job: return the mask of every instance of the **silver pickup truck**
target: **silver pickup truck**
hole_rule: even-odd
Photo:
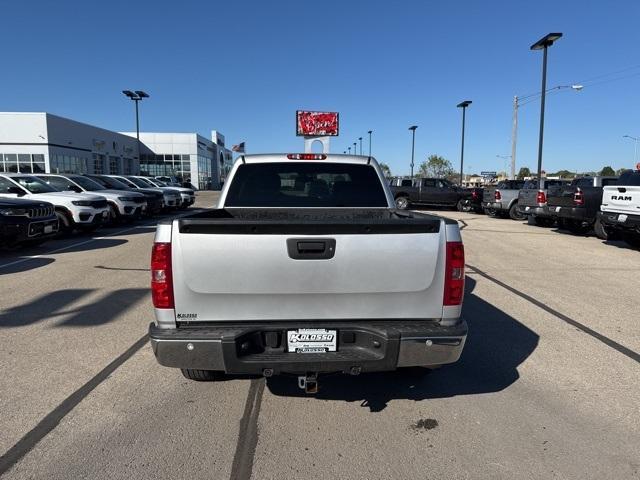
[[[316,391],[318,373],[339,372],[356,375],[362,372],[388,371],[411,366],[433,367],[458,361],[466,339],[467,326],[461,315],[464,288],[464,250],[457,222],[428,214],[398,210],[377,162],[371,157],[317,154],[276,154],[243,156],[235,164],[221,194],[217,208],[159,224],[152,253],[151,286],[156,320],[149,328],[150,341],[159,364],[181,369],[185,377],[195,380],[214,380],[224,374],[297,375],[299,386],[309,392]]]
[[[514,220],[525,220],[524,215],[518,211],[518,199],[519,191],[524,187],[524,180],[504,180],[499,182],[495,187],[486,187],[483,191],[482,206],[484,210],[488,215],[496,217],[509,217]]]

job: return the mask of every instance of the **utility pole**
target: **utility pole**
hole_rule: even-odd
[[[513,120],[511,140],[511,166],[510,179],[513,180],[515,179],[516,169],[516,149],[517,141],[518,119],[518,96],[514,96],[513,116]]]

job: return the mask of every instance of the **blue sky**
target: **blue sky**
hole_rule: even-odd
[[[0,104],[1,111],[45,111],[115,130],[134,129],[133,105],[120,93],[122,89],[142,89],[151,94],[140,110],[142,131],[196,131],[208,137],[211,129],[222,131],[229,144],[245,140],[249,153],[302,151],[302,140],[295,136],[294,113],[296,109],[339,110],[342,130],[331,146],[338,153],[373,129],[373,155],[390,165],[393,173],[408,173],[411,146],[408,126],[416,123],[416,164],[434,152],[458,164],[461,120],[456,104],[468,98],[473,101],[467,115],[466,171],[502,170],[506,162],[495,155],[509,154],[513,96],[539,92],[542,54],[528,50],[530,45],[548,32],[559,31],[565,34],[550,50],[548,86],[582,82],[586,85],[582,92],[561,91],[547,97],[544,167],[548,172],[563,168],[592,171],[610,163],[614,168],[633,166],[634,145],[622,135],[640,135],[639,1],[518,1],[302,1],[164,2],[160,1],[61,2],[3,1]],[[536,168],[539,102],[521,107],[517,164]]]

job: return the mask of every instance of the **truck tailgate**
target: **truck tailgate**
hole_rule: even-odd
[[[527,206],[533,207],[534,206],[539,206],[538,201],[537,203],[539,189],[520,189],[518,196],[518,205],[526,207]]]
[[[273,221],[203,220],[176,220],[172,229],[172,264],[176,317],[178,321],[200,322],[212,321],[374,318],[441,318],[444,270],[442,250],[446,248],[444,221],[433,217],[422,222],[373,220],[325,223],[301,220]],[[324,246],[333,250],[327,258],[313,258],[315,250]]]
[[[603,188],[602,209],[608,211],[626,213],[636,215],[640,215],[640,186],[608,186]]]
[[[550,207],[554,206],[573,207],[575,206],[574,201],[574,195],[577,191],[577,187],[573,186],[561,186],[551,186],[548,188],[547,199],[547,205]]]

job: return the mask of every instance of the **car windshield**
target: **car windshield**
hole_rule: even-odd
[[[388,205],[382,184],[374,168],[368,165],[324,163],[284,162],[274,163],[246,164],[239,166],[233,179],[225,202],[225,206],[248,207],[387,207]]]
[[[38,178],[31,176],[21,176],[19,177],[11,177],[13,181],[14,181],[24,188],[28,190],[30,193],[35,194],[57,192],[59,191],[57,190]]]
[[[97,182],[89,178],[83,176],[77,175],[79,176],[69,176],[68,178],[72,181],[79,185],[84,189],[88,191],[94,191],[105,190],[105,188]]]
[[[99,177],[88,177],[106,188],[120,190],[132,190],[129,186],[119,180],[109,177]]]
[[[154,186],[142,180],[143,179],[133,177],[129,177],[125,179],[131,182],[135,185],[141,188],[149,188]]]
[[[147,184],[151,187],[156,188],[159,186],[162,186],[160,182],[154,179],[144,178],[139,179],[141,180]]]

